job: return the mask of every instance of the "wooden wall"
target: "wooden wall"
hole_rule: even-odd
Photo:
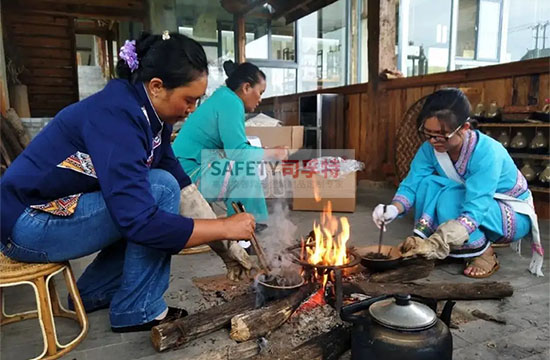
[[[28,93],[31,116],[36,117],[51,117],[64,107],[79,100],[74,25],[74,18],[67,16],[32,13],[24,10],[11,7],[3,7],[4,44],[11,47],[17,53],[25,68],[25,72],[20,77],[21,82],[28,86]]]
[[[318,91],[326,93],[340,93],[345,95],[345,114],[343,120],[346,129],[344,148],[352,148],[356,150],[357,158],[365,163],[367,169],[359,175],[362,179],[381,180],[391,178],[395,174],[394,163],[396,133],[405,111],[416,101],[439,88],[448,87],[468,88],[468,94],[475,106],[478,100],[487,105],[494,100],[501,106],[514,105],[538,105],[541,109],[546,98],[550,98],[550,57],[520,62],[409,78],[389,80],[380,83],[375,104],[379,107],[376,118],[369,118],[367,83]],[[289,125],[298,123],[298,99],[301,94],[264,99],[258,111],[273,111],[275,117]]]

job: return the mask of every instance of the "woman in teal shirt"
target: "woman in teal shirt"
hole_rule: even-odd
[[[196,183],[204,197],[210,202],[223,200],[227,207],[228,216],[234,213],[231,202],[240,200],[248,212],[252,213],[258,222],[267,220],[268,215],[262,186],[256,172],[258,162],[264,159],[272,159],[281,160],[287,158],[288,152],[285,148],[264,149],[250,145],[245,135],[245,112],[252,112],[259,105],[266,86],[266,76],[258,67],[250,63],[243,63],[237,66],[232,61],[224,62],[224,68],[228,76],[225,86],[220,87],[193,113],[187,119],[174,142],[173,149],[176,157],[193,182]]]

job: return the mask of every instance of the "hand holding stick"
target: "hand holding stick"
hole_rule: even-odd
[[[263,250],[259,245],[258,241],[254,233],[252,233],[252,237],[251,242],[256,253],[257,254],[260,265],[265,272],[267,273],[271,270],[267,263]],[[244,207],[240,202],[238,206],[236,202],[232,202],[232,206],[235,212],[237,213],[246,212],[246,211]]]

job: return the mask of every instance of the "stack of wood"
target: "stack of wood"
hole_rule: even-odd
[[[308,359],[336,359],[350,347],[350,333],[335,322],[335,326],[330,332],[316,336],[294,348],[289,348],[288,343],[284,343],[284,337],[270,336],[286,322],[300,305],[305,300],[319,289],[318,285],[312,284],[306,284],[295,293],[286,298],[273,301],[260,308],[255,308],[255,294],[247,294],[239,296],[226,303],[189,316],[156,326],[152,329],[151,336],[153,346],[157,351],[161,351],[182,346],[197,338],[226,327],[230,327],[230,337],[239,343],[234,345],[218,348],[201,355],[200,359],[245,359],[252,358],[258,355],[262,349],[262,343],[259,339],[267,336],[269,341],[281,342],[280,346],[270,346],[278,352],[269,354],[269,359],[293,359],[300,358],[300,354],[308,353]],[[329,342],[331,355],[327,358],[326,351]],[[329,335],[330,341],[326,340]]]
[[[226,303],[189,316],[159,325],[152,329],[151,337],[154,348],[159,352],[185,345],[193,340],[223,328],[230,328],[230,338],[238,342],[233,345],[218,347],[201,355],[197,360],[236,359],[319,359],[337,359],[350,348],[350,328],[340,320],[337,312],[329,308],[331,312],[329,316],[314,314],[304,314],[302,304],[309,305],[313,294],[318,293],[319,285],[313,284],[306,284],[289,297],[271,302],[260,308],[256,308],[255,294],[246,293],[227,299]],[[513,289],[509,283],[502,282],[446,283],[418,282],[414,281],[427,277],[434,268],[434,261],[410,261],[408,265],[381,273],[367,274],[360,278],[350,279],[344,286],[344,294],[360,293],[370,296],[405,293],[435,300],[469,300],[498,299],[513,295]],[[327,324],[322,331],[311,333],[306,321],[294,321],[301,316],[308,316],[318,324],[323,316]],[[306,335],[298,342],[294,342],[289,339],[288,329]]]
[[[0,175],[4,173],[7,168],[30,142],[30,137],[27,131],[24,127],[21,120],[13,108],[6,111],[6,116],[1,115],[1,121],[0,126],[1,130],[0,153],[1,162],[0,167]]]

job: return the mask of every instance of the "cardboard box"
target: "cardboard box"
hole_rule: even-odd
[[[356,173],[354,172],[339,179],[332,179],[317,175],[310,176],[310,174],[300,173],[293,183],[293,210],[317,211],[321,211],[330,199],[332,205],[332,211],[337,212],[354,212],[356,207]],[[321,201],[317,202],[314,196],[314,180],[317,186]]]
[[[282,126],[280,127],[245,127],[247,137],[248,136],[256,136],[260,138],[263,147],[287,146],[291,149],[299,149],[303,147],[304,127],[302,126]]]

